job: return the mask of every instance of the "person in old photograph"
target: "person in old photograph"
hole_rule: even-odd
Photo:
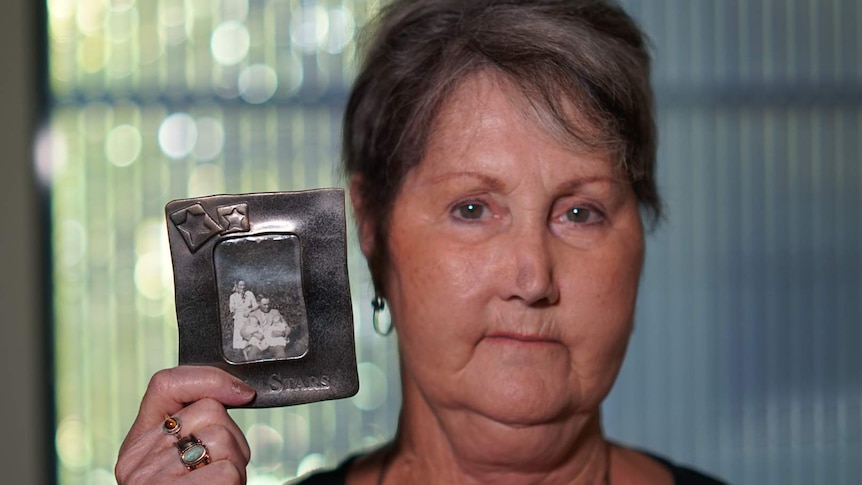
[[[277,359],[286,357],[286,347],[289,341],[290,327],[279,311],[271,306],[270,298],[261,297],[258,308],[250,314],[246,327],[255,327],[247,332],[256,340],[249,340],[250,354],[256,358],[248,360],[273,358]],[[254,349],[260,349],[259,353]],[[258,344],[258,336],[260,340]]]
[[[245,320],[241,330],[241,334],[246,344],[243,350],[244,360],[249,361],[260,360],[264,358],[264,352],[268,349],[268,345],[263,327],[255,314],[251,314]]]
[[[242,330],[249,315],[258,308],[258,303],[252,291],[246,289],[246,282],[243,280],[237,280],[233,287],[233,292],[230,296],[229,301],[229,311],[233,326],[233,340],[232,338],[233,349],[242,351],[248,346],[248,340],[242,336]]]

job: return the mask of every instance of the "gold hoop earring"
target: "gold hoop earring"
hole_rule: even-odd
[[[388,336],[392,331],[394,327],[391,318],[391,313],[387,317],[384,313],[389,314],[385,311],[386,307],[385,301],[380,295],[375,295],[371,303],[373,309],[372,320],[373,327],[376,333],[382,336]],[[381,320],[387,320],[385,328],[381,328]]]

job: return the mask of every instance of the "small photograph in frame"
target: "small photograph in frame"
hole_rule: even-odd
[[[220,306],[222,337],[222,350],[227,361],[233,363],[243,363],[300,358],[308,352],[308,324],[302,287],[300,242],[297,236],[292,234],[271,234],[262,236],[228,238],[221,241],[214,247],[214,266]]]

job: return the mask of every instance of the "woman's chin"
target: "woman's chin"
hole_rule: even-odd
[[[527,373],[515,373],[505,379],[499,379],[491,386],[475,386],[466,393],[464,405],[483,417],[508,426],[521,427],[546,424],[563,419],[574,410],[578,399],[576,389],[566,380],[549,380]]]

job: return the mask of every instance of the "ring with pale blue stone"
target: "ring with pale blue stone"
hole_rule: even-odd
[[[193,435],[189,435],[188,437],[180,439],[177,444],[179,452],[180,459],[186,467],[190,471],[210,463],[210,458],[206,446],[198,439]]]

